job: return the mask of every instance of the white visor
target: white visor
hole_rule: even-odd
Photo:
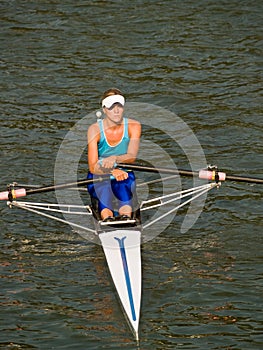
[[[123,96],[121,95],[111,95],[102,100],[102,107],[111,108],[113,104],[118,103],[124,106],[125,102],[125,100]]]

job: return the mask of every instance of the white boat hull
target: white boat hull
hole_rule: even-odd
[[[137,229],[130,229],[118,229],[99,233],[99,237],[101,241],[110,272],[124,310],[131,327],[131,328],[138,340],[138,333],[140,312],[141,298],[141,232]]]

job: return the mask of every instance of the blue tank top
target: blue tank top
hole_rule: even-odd
[[[99,127],[100,129],[100,140],[98,144],[98,155],[99,159],[102,159],[113,155],[117,156],[118,155],[122,155],[127,153],[129,143],[130,139],[128,133],[128,119],[123,117],[124,129],[122,138],[119,143],[114,146],[111,146],[107,141],[106,136],[104,132],[103,121],[102,119],[98,120]]]

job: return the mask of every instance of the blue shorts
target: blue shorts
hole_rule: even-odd
[[[91,196],[92,197],[98,200],[98,207],[100,213],[105,207],[113,211],[116,209],[114,205],[117,202],[118,209],[124,205],[128,205],[132,207],[132,203],[133,195],[135,192],[136,186],[135,181],[136,181],[134,173],[129,170],[127,179],[122,181],[118,181],[114,179],[110,180],[106,180],[101,182],[89,184],[87,186],[88,191]],[[100,175],[94,175],[89,172],[87,178],[88,179],[95,179],[100,177]]]

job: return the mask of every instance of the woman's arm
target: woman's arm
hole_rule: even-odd
[[[92,124],[89,128],[87,133],[88,153],[88,164],[89,170],[91,173],[101,175],[105,173],[98,163],[98,144],[100,136],[100,132],[99,128],[97,124]]]

